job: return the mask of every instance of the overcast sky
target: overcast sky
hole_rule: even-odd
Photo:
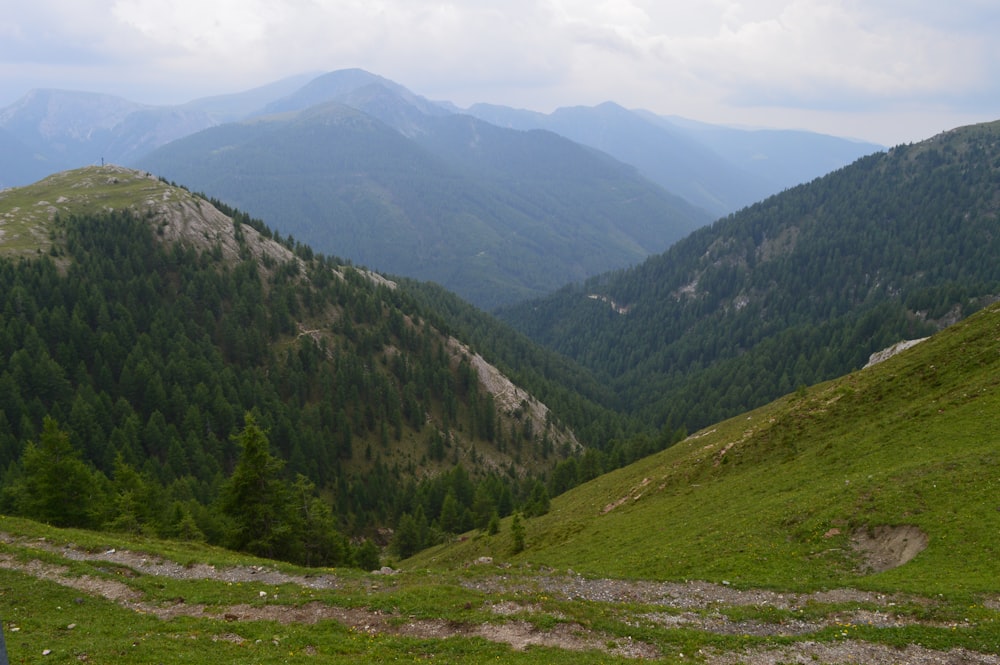
[[[433,2],[429,0],[28,0],[8,3],[0,17],[0,109],[34,88],[59,88],[109,93],[147,104],[180,103],[203,96],[241,91],[294,74],[360,67],[393,80],[426,97],[467,105],[483,101],[548,112],[560,106],[593,105],[603,101],[711,122],[813,130],[874,141],[886,145],[921,140],[947,128],[1000,118],[1000,7],[999,0],[531,0]]]

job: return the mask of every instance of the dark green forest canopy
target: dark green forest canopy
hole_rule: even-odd
[[[225,260],[221,246],[201,251],[180,242],[161,242],[162,224],[125,212],[57,218],[52,225],[52,250],[33,259],[0,259],[0,460],[3,477],[2,509],[45,519],[49,513],[23,498],[43,443],[68,442],[77,460],[73,468],[93,482],[87,510],[69,521],[76,526],[118,528],[231,542],[233,515],[219,508],[220,491],[239,465],[242,447],[233,436],[244,427],[244,415],[251,412],[287,482],[303,496],[322,496],[342,532],[368,535],[412,512],[439,529],[441,509],[450,493],[464,510],[447,518],[446,531],[470,528],[531,499],[547,469],[573,449],[570,431],[555,415],[537,424],[521,409],[507,413],[480,384],[469,351],[457,350],[449,336],[436,328],[407,291],[286,240],[287,261],[258,251],[245,239],[258,230],[273,238],[265,226],[234,212],[241,259]],[[575,404],[570,392],[554,390],[570,417],[593,417],[596,407]],[[287,555],[317,562],[316,553],[297,551]],[[330,544],[325,562],[344,549]],[[546,382],[543,370],[530,373],[541,386]],[[272,542],[245,538],[238,546]],[[473,512],[474,496],[481,487],[478,513]]]
[[[503,309],[499,316],[535,340],[579,362],[610,381],[624,407],[650,421],[697,428],[750,409],[796,389],[862,367],[871,353],[903,339],[922,337],[984,305],[1000,292],[1000,125],[996,123],[957,130],[924,142],[869,156],[844,169],[768,199],[702,229],[642,265],[569,286],[549,298]]]

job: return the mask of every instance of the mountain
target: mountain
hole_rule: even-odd
[[[20,184],[23,178],[33,179],[39,179],[48,173],[48,165],[43,157],[35,153],[12,133],[0,127],[0,190]]]
[[[510,557],[511,539],[469,539],[428,550],[410,563],[413,568],[460,569],[483,556],[548,571],[573,569],[563,582],[581,594],[585,580],[603,577],[649,580],[698,580],[697,591],[712,593],[710,582],[755,594],[758,588],[806,591],[844,588],[934,596],[989,597],[995,593],[998,570],[993,535],[1000,526],[994,495],[998,460],[995,415],[1000,409],[1000,306],[995,304],[885,361],[829,382],[800,390],[754,411],[712,425],[663,452],[589,482],[553,500],[549,514],[527,521],[524,554]],[[668,594],[679,601],[686,589],[674,584]],[[773,596],[768,610],[783,605]],[[646,587],[637,581],[634,592]]]
[[[148,106],[104,94],[36,89],[0,113],[0,186],[24,185],[55,171],[102,163],[118,163],[151,170],[264,217],[281,230],[313,246],[383,270],[438,282],[485,309],[542,295],[570,282],[638,263],[711,219],[840,163],[859,145],[807,134],[758,133],[750,140],[743,133],[705,126],[689,127],[609,103],[593,108],[561,109],[549,116],[480,105],[471,109],[477,120],[448,103],[432,102],[385,78],[359,69],[347,69],[314,76],[293,77],[241,93],[210,97],[175,106]],[[408,145],[382,135],[383,128],[354,126],[350,136],[305,126],[311,122],[329,126],[352,108],[400,133]],[[295,165],[289,146],[304,146],[310,163]],[[244,122],[242,130],[224,129],[202,136],[201,132],[232,122]],[[377,150],[401,150],[400,155],[364,150],[367,130]],[[237,136],[254,144],[218,144],[219,136]],[[201,142],[225,153],[204,154]],[[284,145],[267,145],[264,134]]]
[[[248,551],[301,561],[344,563],[333,550],[318,559],[298,548],[309,535],[299,532],[284,545],[274,539],[254,544],[226,514],[226,489],[246,476],[240,449],[261,475],[272,475],[307,498],[321,496],[340,533],[373,537],[406,515],[425,521],[421,539],[469,527],[522,506],[542,506],[544,470],[582,446],[572,424],[586,417],[586,428],[614,415],[550,378],[569,375],[564,361],[540,350],[526,349],[538,365],[522,366],[514,356],[471,347],[445,327],[450,317],[429,309],[427,295],[411,296],[408,286],[315,253],[308,246],[278,239],[263,223],[169,185],[145,173],[109,166],[63,172],[31,186],[0,192],[0,313],[0,468],[4,469],[0,509],[64,526],[99,527],[173,535],[182,531]],[[496,325],[491,333],[500,349],[532,346]],[[523,386],[526,382],[557,398],[560,413],[554,413]],[[490,360],[510,366],[523,383],[516,384]],[[310,520],[295,512],[284,518],[303,530]],[[285,499],[261,509],[285,511]],[[70,474],[65,486],[51,479]]]
[[[204,112],[180,107],[156,107],[138,104],[118,97],[93,93],[56,90],[34,90],[14,104],[0,111],[0,127],[27,147],[36,156],[27,168],[11,171],[11,185],[27,185],[39,177],[67,169],[107,162],[126,163],[156,147],[214,124],[213,120]]]
[[[28,184],[38,178],[73,166],[100,163],[104,146],[114,126],[141,106],[117,97],[92,93],[72,92],[56,90],[33,90],[16,103],[0,111],[0,129],[22,146],[23,157],[17,158],[4,157],[6,175],[4,184],[11,186]]]
[[[176,106],[150,106],[92,93],[46,90],[33,91],[0,113],[0,128],[11,128],[19,138],[31,143],[42,168],[21,174],[11,184],[27,184],[54,171],[107,161],[125,164],[164,143],[212,126],[270,114],[304,110],[310,106],[335,101],[367,112],[410,137],[421,130],[422,116],[440,116],[464,112],[449,102],[431,102],[395,82],[360,69],[345,69],[318,75],[302,74],[243,92],[203,98]],[[524,130],[543,128],[602,151],[639,169],[648,178],[718,217],[786,188],[810,180],[880,147],[806,132],[744,131],[640,111],[628,111],[610,102],[592,108],[582,107],[562,108],[549,115],[477,103],[465,112],[496,125]],[[384,96],[385,90],[407,102],[402,106]],[[388,99],[390,106],[380,109],[378,105]],[[415,122],[412,115],[414,109],[420,113]]]
[[[386,115],[378,112],[378,106],[372,104],[371,97],[387,99],[390,107],[408,109],[412,108],[424,115],[446,115],[452,112],[413,93],[398,83],[360,69],[346,69],[327,73],[314,78],[297,90],[264,106],[253,114],[257,116],[300,111],[331,102],[337,102],[366,112],[392,126],[397,126]]]
[[[772,130],[744,130],[660,116],[646,111],[630,111],[609,101],[594,107],[576,106],[557,109],[548,115],[487,104],[475,104],[467,110],[470,114],[499,126],[524,130],[545,129],[600,150],[625,163],[636,167],[642,174],[668,191],[679,195],[717,217],[728,214],[786,189],[829,173],[863,156],[882,150],[881,146],[807,132]]]
[[[768,195],[805,183],[834,171],[872,153],[884,151],[886,147],[867,142],[804,131],[765,129],[743,129],[705,123],[673,116],[659,116],[646,111],[637,111],[640,115],[675,131],[679,128],[736,167],[765,179],[773,188]],[[760,196],[749,204],[767,197]]]
[[[996,234],[1000,122],[957,129],[921,143],[871,155],[825,177],[779,194],[697,231],[642,265],[565,288],[548,298],[507,308],[500,316],[533,339],[571,357],[603,377],[617,392],[621,403],[656,421],[697,428],[765,403],[800,386],[831,378],[863,365],[870,353],[902,339],[921,337],[972,312],[1000,294],[1000,236]]]
[[[56,172],[104,162],[127,164],[162,145],[218,124],[244,119],[262,107],[297,90],[315,76],[302,75],[285,79],[241,93],[204,98],[181,105],[159,106],[140,104],[117,97],[95,93],[48,89],[31,91],[15,103],[0,111],[0,147],[8,147],[0,155],[0,186],[23,186]],[[7,144],[16,140],[16,147]]]
[[[571,281],[634,263],[666,247],[707,221],[707,216],[607,156],[550,133],[500,129],[466,115],[424,113],[408,95],[375,83],[350,92],[361,109],[334,102],[210,129],[166,145],[136,162],[137,166],[212,195],[269,220],[276,228],[316,248],[389,272],[437,282],[484,308],[540,295]],[[322,82],[336,88],[337,76]],[[299,105],[311,104],[317,98],[311,95]]]
[[[286,78],[242,92],[218,95],[197,99],[181,105],[181,109],[205,113],[212,121],[212,125],[243,120],[276,100],[287,96],[302,88],[316,77],[317,73],[308,73]]]

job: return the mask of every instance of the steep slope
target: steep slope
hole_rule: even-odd
[[[409,566],[459,566],[485,555],[559,569],[570,567],[583,575],[669,580],[703,580],[734,585],[806,590],[846,585],[856,589],[899,590],[928,594],[995,594],[1000,566],[995,551],[1000,519],[995,500],[999,436],[995,416],[1000,408],[1000,307],[994,305],[888,360],[833,381],[801,390],[764,407],[706,428],[670,449],[581,486],[554,500],[549,515],[528,521],[525,553],[511,558],[510,539],[474,539],[427,551]]]
[[[862,366],[870,353],[903,338],[920,337],[975,310],[1000,292],[1000,237],[997,233],[1000,123],[962,128],[917,144],[875,154],[814,182],[782,193],[700,230],[636,268],[567,288],[547,299],[506,310],[500,316],[536,340],[566,354],[613,381],[623,401],[648,417],[696,428],[766,402],[794,389]]]
[[[442,318],[418,306],[404,288],[382,276],[348,267],[299,243],[280,242],[265,225],[233,210],[221,211],[203,199],[142,173],[109,166],[60,173],[33,186],[0,192],[0,466],[9,473],[3,485],[12,488],[29,469],[30,441],[53,440],[48,419],[53,417],[83,461],[104,478],[97,487],[139,472],[157,500],[148,505],[117,505],[112,497],[76,518],[79,526],[122,525],[114,515],[121,508],[136,527],[171,535],[185,522],[216,542],[225,530],[212,508],[223,477],[232,471],[239,450],[231,436],[241,428],[244,414],[251,411],[292,478],[299,473],[327,496],[342,528],[351,533],[370,533],[420,506],[423,517],[435,525],[450,489],[462,508],[439,528],[450,531],[472,520],[473,492],[481,482],[489,484],[480,506],[506,512],[526,497],[539,473],[581,446],[572,430],[546,406],[487,361],[490,349],[474,350],[430,321]],[[30,492],[0,497],[5,510],[34,511]],[[536,370],[533,381],[547,380]]]
[[[269,220],[275,227],[317,248],[381,270],[437,282],[484,308],[542,295],[570,281],[634,263],[667,246],[706,221],[706,216],[609,158],[549,133],[526,133],[500,129],[464,116],[431,117],[388,88],[375,85],[355,92],[356,103],[401,128],[402,132],[362,111],[333,102],[287,116],[280,115],[209,130],[165,146],[137,162],[143,168],[219,198]]]

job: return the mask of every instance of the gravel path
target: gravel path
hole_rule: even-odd
[[[148,602],[140,592],[121,581],[95,576],[71,576],[68,567],[0,554],[0,568],[12,569],[110,600],[130,609],[168,619],[185,616],[231,621],[271,620],[283,623],[312,623],[331,619],[362,632],[440,639],[455,636],[478,637],[523,649],[536,645],[582,651],[597,650],[629,658],[656,659],[662,655],[655,646],[636,640],[603,634],[561,617],[552,628],[541,630],[524,618],[536,614],[552,614],[536,603],[502,600],[495,596],[546,595],[556,599],[606,603],[630,622],[644,622],[666,628],[685,628],[717,634],[798,638],[836,626],[869,626],[888,628],[919,624],[936,625],[894,613],[895,606],[932,603],[924,598],[841,589],[806,594],[754,589],[736,589],[726,584],[662,582],[584,578],[578,575],[541,574],[535,577],[514,576],[498,568],[498,574],[464,581],[463,585],[486,596],[485,607],[504,620],[494,623],[467,623],[430,619],[418,619],[362,608],[343,608],[316,601],[299,606],[275,604],[242,604],[210,608],[180,600],[164,604]],[[808,639],[777,647],[735,652],[702,652],[691,654],[712,665],[777,665],[781,663],[830,663],[1000,665],[999,656],[963,650],[937,651],[913,644],[901,649],[849,638],[846,629],[844,639],[819,642]],[[207,579],[230,583],[292,584],[311,589],[332,590],[343,588],[344,582],[335,575],[300,576],[258,566],[217,567],[205,564],[184,565],[146,554],[122,550],[88,552],[71,546],[59,547],[42,540],[29,541],[0,534],[0,542],[54,553],[69,561],[102,562],[146,575],[193,580]],[[724,612],[725,608],[751,607],[780,609],[785,617],[778,621],[732,620]],[[852,604],[866,606],[809,619],[787,618],[789,613],[811,606]],[[651,605],[653,610],[631,615],[625,605]],[[377,590],[390,578],[373,576],[370,587]],[[237,634],[218,635],[219,640],[240,640]]]

